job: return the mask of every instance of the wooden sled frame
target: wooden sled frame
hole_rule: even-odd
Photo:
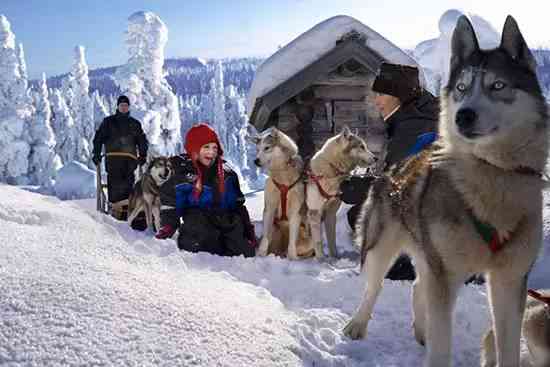
[[[105,214],[109,213],[108,203],[107,200],[107,196],[104,189],[107,189],[107,184],[102,182],[101,169],[101,163],[96,166],[96,209],[97,211]],[[104,157],[102,154],[102,162]]]

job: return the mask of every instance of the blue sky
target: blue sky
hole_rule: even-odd
[[[123,64],[127,58],[124,36],[128,18],[133,12],[142,10],[155,12],[165,23],[169,30],[169,39],[165,53],[167,57],[187,56],[214,57],[255,56],[268,56],[276,50],[319,22],[332,16],[342,14],[353,16],[401,47],[412,47],[422,40],[438,36],[438,19],[445,10],[455,8],[479,14],[500,30],[507,14],[513,14],[530,46],[550,45],[550,32],[547,24],[550,20],[550,5],[544,5],[544,1],[432,0],[403,1],[399,0],[213,0],[110,0],[79,1],[69,0],[1,0],[0,13],[5,15],[10,22],[17,41],[23,43],[29,75],[34,78],[45,72],[48,76],[70,71],[74,45],[85,45],[87,61],[91,68]]]

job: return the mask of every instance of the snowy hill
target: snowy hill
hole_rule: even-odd
[[[171,58],[165,59],[164,65],[164,69],[166,73],[166,78],[172,89],[178,95],[184,97],[194,95],[207,94],[210,89],[209,81],[213,78],[215,67],[217,60],[211,59],[207,60],[190,56],[189,58]],[[246,92],[250,89],[256,68],[262,63],[263,59],[250,57],[242,57],[244,58],[224,59],[222,62],[224,69],[224,85],[232,84],[242,91]],[[98,90],[101,96],[116,95],[120,92],[114,83],[113,78],[118,66],[107,67],[92,69],[89,70],[90,85],[90,93]],[[48,77],[47,82],[49,88],[61,88],[63,79],[67,77],[68,74]],[[37,86],[40,81],[32,80],[28,83],[33,86]]]
[[[352,341],[342,336],[341,329],[359,302],[362,287],[357,272],[357,255],[350,248],[347,231],[342,217],[338,245],[345,248],[345,259],[321,264],[314,260],[292,262],[277,258],[222,258],[206,254],[179,253],[173,240],[155,241],[150,233],[133,232],[126,224],[96,213],[91,200],[65,201],[24,191],[12,186],[0,185],[0,252],[0,311],[2,315],[0,333],[0,364],[17,367],[30,365],[51,366],[113,365],[168,366],[420,366],[424,353],[423,348],[417,345],[411,334],[410,283],[386,281],[366,341]],[[479,341],[488,321],[483,287],[467,286],[460,295],[455,318],[455,366],[472,366],[479,362]],[[254,220],[260,220],[263,197],[260,193],[246,199]],[[549,281],[540,262],[533,272],[539,286]],[[545,220],[546,240],[550,231],[550,221]]]

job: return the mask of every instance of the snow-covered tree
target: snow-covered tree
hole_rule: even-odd
[[[88,150],[88,144],[84,137],[78,135],[75,128],[74,121],[67,105],[61,93],[58,89],[54,89],[51,98],[51,106],[53,115],[52,126],[56,139],[56,146],[55,150],[61,159],[64,165],[74,160],[81,162],[85,162],[86,156]]]
[[[24,49],[22,43],[19,43],[17,49],[17,54],[19,66],[20,75],[26,80],[28,80],[28,77],[26,64],[24,54]]]
[[[93,164],[91,161],[91,152],[92,142],[95,131],[93,104],[89,94],[89,88],[90,82],[88,74],[88,67],[85,59],[84,46],[76,46],[74,49],[74,61],[71,72],[63,82],[63,93],[74,122],[74,133],[83,139],[77,155],[79,161],[91,167]]]
[[[94,131],[96,132],[104,118],[108,116],[108,111],[102,98],[97,90],[92,94],[93,111]]]
[[[171,155],[181,150],[180,121],[178,101],[165,78],[163,70],[164,56],[164,51],[168,38],[168,29],[159,17],[152,12],[139,12],[132,14],[129,18],[126,42],[128,46],[129,58],[127,64],[117,69],[115,76],[115,82],[123,94],[127,95],[131,102],[131,114],[140,121],[149,141],[151,153],[156,154]]]
[[[226,105],[226,120],[227,128],[230,133],[228,139],[229,154],[234,163],[238,168],[243,177],[248,188],[255,189],[263,186],[263,181],[254,162],[256,152],[254,147],[250,142],[250,137],[258,133],[253,126],[249,124],[245,106],[246,102],[246,98],[244,94],[240,94],[235,86],[230,85],[225,89]]]
[[[226,119],[225,102],[223,67],[221,61],[217,61],[215,68],[214,77],[211,81],[211,86],[209,95],[213,105],[213,111],[212,120],[209,121],[217,132],[225,146],[229,145],[229,134],[232,133],[228,128]]]
[[[29,161],[29,179],[31,183],[47,187],[51,187],[56,170],[61,167],[61,160],[55,152],[56,142],[50,121],[52,116],[50,103],[48,97],[48,90],[44,73],[35,98],[35,113],[33,122],[30,127],[29,131],[31,139],[31,149]]]
[[[32,117],[33,109],[27,89],[28,82],[25,76],[26,67],[20,63],[19,56],[23,55],[22,48],[16,49],[15,44],[15,36],[11,30],[11,26],[5,15],[0,15],[0,181],[15,184],[27,184],[28,160],[30,149],[26,135],[26,127]]]

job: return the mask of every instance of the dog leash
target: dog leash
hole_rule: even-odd
[[[550,306],[550,296],[545,296],[543,295],[539,292],[533,289],[528,289],[527,294],[528,292],[528,295],[535,299],[544,303],[547,308],[549,308]]]

